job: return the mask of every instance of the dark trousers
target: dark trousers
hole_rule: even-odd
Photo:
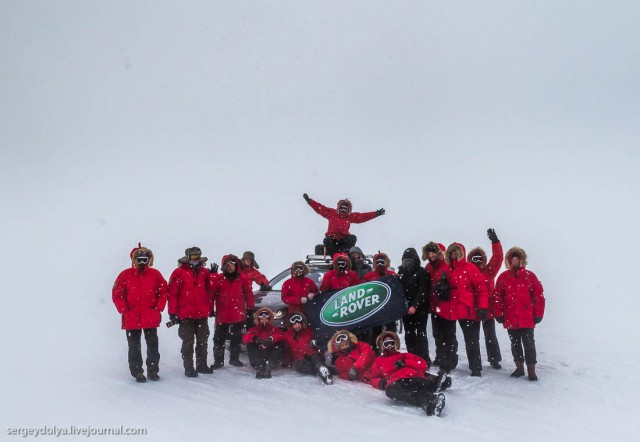
[[[179,325],[178,335],[182,340],[182,345],[181,350],[184,368],[194,368],[193,361],[194,345],[195,343],[196,367],[207,367],[208,341],[209,334],[208,317],[196,319],[182,319]]]
[[[223,362],[224,358],[225,341],[229,338],[230,344],[230,360],[235,361],[239,360],[242,336],[243,323],[233,323],[229,324],[217,324],[215,328],[213,340],[214,348],[214,363]]]
[[[314,375],[318,372],[318,368],[324,365],[324,360],[318,352],[310,356],[306,356],[300,360],[295,363],[295,367],[296,371],[303,374]]]
[[[486,348],[488,360],[491,363],[495,362],[499,362],[502,360],[501,355],[499,344],[496,334],[495,325],[495,319],[487,319],[482,322],[482,326],[484,334]]]
[[[250,364],[254,369],[261,370],[266,368],[273,369],[281,366],[284,359],[284,349],[281,343],[277,343],[271,346],[265,348],[253,343],[251,343],[246,345]]]
[[[150,328],[146,329],[142,329],[126,330],[126,334],[128,345],[128,362],[131,375],[134,377],[143,372],[143,362],[141,350],[141,336],[143,331],[147,348],[147,356],[146,360],[147,374],[158,374],[159,370],[159,362],[160,358],[157,328]]]
[[[458,343],[456,335],[456,321],[452,320],[448,320],[437,316],[432,317],[433,326],[437,328],[439,332],[439,341],[435,342],[440,354],[440,369],[447,373],[456,368],[458,363],[458,357],[457,353],[458,349]]]
[[[435,360],[439,364],[442,359],[442,339],[443,332],[441,329],[442,323],[436,320],[437,316],[432,313],[432,332],[434,340],[435,350],[436,355],[435,356]]]
[[[408,403],[412,405],[420,406],[429,400],[433,398],[437,384],[432,378],[427,379],[423,378],[415,377],[413,378],[403,378],[394,382],[387,387],[385,393],[390,399]]]
[[[329,236],[325,236],[323,243],[326,248],[326,253],[328,256],[332,256],[336,253],[341,252],[347,253],[351,247],[355,246],[357,239],[356,235],[348,235],[340,239],[334,238]]]
[[[482,369],[480,347],[479,341],[480,337],[480,321],[472,320],[458,320],[459,324],[464,335],[465,347],[470,369],[472,371],[481,371]]]
[[[514,361],[515,362],[526,362],[526,364],[537,364],[537,357],[534,336],[534,328],[524,328],[522,329],[508,329],[508,333],[511,343],[511,349]]]
[[[419,311],[416,311],[416,313],[412,315],[405,315],[402,319],[405,330],[405,343],[407,352],[414,354],[424,359],[431,365],[431,360],[429,356],[429,352],[427,332],[428,313]]]

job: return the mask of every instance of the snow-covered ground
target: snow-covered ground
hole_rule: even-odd
[[[636,320],[640,310],[634,254],[639,244],[640,97],[638,52],[640,8],[636,2],[467,1],[349,1],[57,2],[0,0],[0,169],[2,302],[0,432],[8,440],[11,427],[147,427],[146,440],[214,440],[343,441],[437,438],[452,440],[632,440],[640,429],[635,413],[640,380]],[[252,250],[269,278],[305,255],[321,240],[327,224],[302,201],[303,191],[328,206],[348,196],[357,212],[386,208],[387,215],[352,228],[365,252],[386,251],[396,266],[405,247],[419,248],[430,240],[491,248],[484,231],[494,226],[505,248],[521,245],[545,288],[547,312],[536,332],[539,383],[508,377],[513,368],[506,331],[498,329],[504,368],[498,372],[485,365],[482,378],[469,378],[463,344],[442,418],[427,418],[420,409],[393,403],[372,387],[344,382],[325,387],[316,379],[278,370],[272,380],[256,380],[251,369],[230,367],[194,380],[183,376],[176,329],[160,328],[161,382],[138,385],[127,372],[125,336],[111,299],[111,287],[118,273],[129,265],[128,253],[139,240],[155,252],[156,266],[167,278],[186,247],[199,245],[212,262],[229,252]]]

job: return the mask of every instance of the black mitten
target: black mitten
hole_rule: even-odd
[[[384,208],[383,208],[376,210],[376,216],[380,216],[385,214],[386,212]]]
[[[348,374],[349,380],[356,380],[358,376],[358,370],[354,367],[352,366],[349,371]]]
[[[404,359],[398,359],[394,364],[394,365],[396,369],[400,369],[406,366]]]
[[[499,240],[495,231],[493,228],[489,228],[487,231],[487,235],[491,242],[494,244],[498,242],[499,242]]]

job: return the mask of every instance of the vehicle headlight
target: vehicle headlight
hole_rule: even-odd
[[[274,319],[280,319],[284,317],[284,312],[281,310],[274,312]]]

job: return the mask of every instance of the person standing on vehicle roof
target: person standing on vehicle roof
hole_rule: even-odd
[[[484,250],[479,247],[472,249],[468,254],[467,260],[475,265],[487,279],[489,297],[493,294],[495,285],[494,280],[499,271],[503,261],[503,250],[500,242],[494,229],[491,228],[487,230],[487,235],[491,241],[492,245],[492,256],[487,263],[487,256]],[[501,369],[500,361],[502,360],[501,356],[499,343],[496,334],[493,304],[489,303],[486,319],[482,321],[482,326],[484,334],[487,356],[491,367],[495,369]]]
[[[291,266],[291,278],[287,279],[283,284],[281,292],[281,299],[287,306],[290,315],[296,312],[304,312],[304,304],[313,299],[318,293],[318,288],[313,280],[305,276],[310,272],[308,267],[303,261],[295,261]]]
[[[336,209],[331,209],[312,199],[305,192],[302,196],[315,212],[328,220],[328,228],[323,242],[326,249],[326,254],[332,256],[336,253],[341,252],[345,253],[356,244],[357,237],[349,232],[351,223],[363,223],[377,217],[385,214],[385,209],[382,208],[376,211],[360,213],[358,212],[352,212],[352,204],[347,198],[339,201]]]
[[[336,253],[333,258],[333,268],[324,275],[319,289],[321,293],[332,290],[338,290],[353,286],[361,283],[361,282],[356,273],[351,268],[351,263],[347,255],[343,253]]]
[[[254,253],[250,251],[246,251],[243,255],[240,263],[241,267],[241,273],[251,281],[258,284],[260,286],[260,290],[265,291],[271,290],[271,287],[265,275],[258,271],[259,267],[255,257]]]
[[[159,350],[157,329],[161,321],[161,313],[167,303],[167,283],[159,271],[152,268],[153,262],[153,254],[150,249],[139,245],[130,252],[131,268],[124,270],[118,275],[112,290],[112,299],[118,312],[122,317],[122,327],[126,332],[128,347],[128,362],[131,375],[140,383],[146,381],[143,370],[143,360],[141,350],[141,337],[144,332],[147,349],[147,376],[149,380],[159,381],[159,361],[160,357]]]

